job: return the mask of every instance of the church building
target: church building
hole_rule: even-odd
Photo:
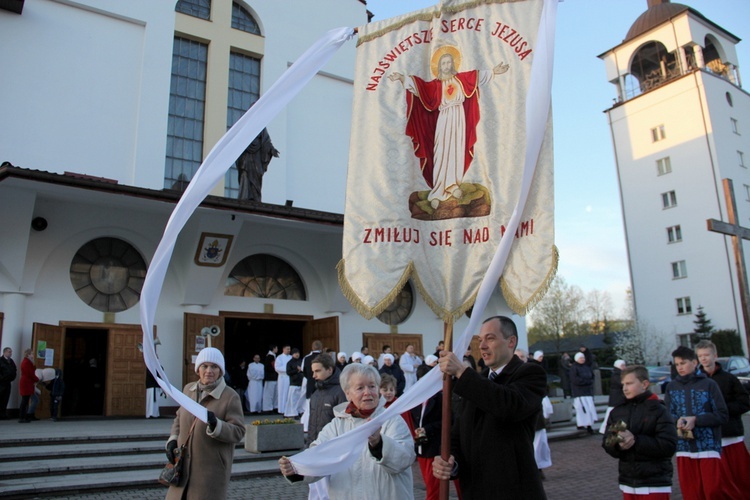
[[[707,229],[707,219],[728,222],[734,211],[738,226],[750,227],[750,95],[743,89],[736,47],[740,39],[693,8],[666,0],[648,0],[647,9],[632,25],[622,42],[599,56],[604,62],[607,79],[614,86],[614,104],[605,111],[612,134],[618,176],[636,316],[643,326],[661,337],[666,348],[660,355],[664,364],[676,345],[689,345],[696,313],[701,306],[715,328],[737,330],[747,353],[747,334],[740,289],[741,283],[731,237]],[[725,196],[724,179],[732,180],[736,210]]]
[[[64,416],[144,416],[146,368],[137,346],[142,340],[138,305],[145,274],[175,204],[207,154],[220,138],[307,48],[332,28],[366,25],[370,15],[365,0],[270,1],[154,0],[0,0],[0,61],[4,83],[0,98],[0,212],[0,345],[12,348],[17,365],[24,349],[33,348],[37,368],[62,368],[67,391],[62,410]],[[376,354],[385,343],[400,353],[412,342],[423,355],[431,354],[443,334],[443,324],[408,284],[387,310],[369,321],[358,314],[340,292],[336,268],[341,255],[356,39],[344,45],[335,56],[267,127],[270,163],[262,165],[262,199],[248,199],[234,166],[194,213],[178,238],[156,311],[157,352],[171,383],[178,387],[194,378],[194,358],[208,343],[223,350],[228,368],[267,352],[269,344],[289,344],[307,354],[313,340],[321,340],[326,348],[351,354],[367,344]],[[512,314],[498,291],[485,314]],[[19,407],[16,381],[8,408]],[[453,328],[458,335],[469,321],[464,316]],[[524,319],[514,315],[519,325],[525,342]],[[41,398],[40,415],[48,398]]]

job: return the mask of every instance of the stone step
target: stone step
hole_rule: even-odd
[[[67,441],[57,441],[53,443],[13,445],[9,446],[3,445],[0,449],[0,463],[18,460],[41,460],[45,461],[73,457],[88,457],[122,455],[135,455],[144,453],[163,452],[165,445],[165,439],[163,435],[147,440],[134,441],[124,440],[116,440],[105,442],[82,442],[76,439],[71,439]],[[240,442],[235,446],[244,452],[244,443]]]
[[[100,473],[100,472],[133,470],[148,467],[159,470],[166,464],[166,457],[163,451],[153,453],[126,454],[102,456],[74,456],[70,457],[48,456],[46,460],[16,460],[5,462],[0,470],[0,482],[4,482],[9,478],[20,478],[29,476],[42,477],[49,477],[55,475]],[[234,457],[233,464],[240,464],[248,462],[261,462],[277,460],[282,454],[295,454],[300,450],[292,450],[284,452],[262,453],[258,454],[237,450]]]
[[[163,488],[166,494],[166,488],[158,484],[158,477],[163,465],[161,461],[157,466],[125,470],[120,469],[102,472],[88,473],[77,473],[9,478],[0,481],[0,498],[29,498],[37,496],[56,495],[67,493],[81,493],[91,491],[111,490],[127,488]],[[271,459],[257,460],[232,464],[232,479],[269,475],[278,473],[278,457]]]

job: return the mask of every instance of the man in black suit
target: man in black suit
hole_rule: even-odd
[[[452,429],[451,456],[448,462],[437,456],[433,463],[433,473],[439,480],[458,476],[463,500],[484,498],[505,499],[547,499],[534,457],[533,442],[537,415],[541,410],[547,382],[545,371],[536,364],[524,363],[513,354],[519,340],[516,327],[510,317],[496,316],[485,320],[479,334],[481,356],[486,366],[482,374],[470,369],[452,352],[442,351],[439,363],[442,371],[456,377],[454,393],[462,398],[461,414]]]

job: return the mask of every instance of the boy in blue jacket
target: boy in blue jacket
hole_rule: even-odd
[[[719,387],[715,382],[701,373],[696,373],[698,362],[695,351],[681,345],[671,354],[679,376],[667,385],[664,401],[676,424],[678,438],[677,453],[677,466],[680,485],[684,500],[701,499],[734,499],[743,497],[733,484],[721,480],[721,426],[728,421],[728,411]]]

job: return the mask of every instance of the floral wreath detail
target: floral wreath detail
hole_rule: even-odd
[[[274,425],[293,424],[297,424],[300,422],[291,418],[284,418],[286,419],[264,420],[256,420],[251,423],[251,425],[259,426],[260,425]]]

